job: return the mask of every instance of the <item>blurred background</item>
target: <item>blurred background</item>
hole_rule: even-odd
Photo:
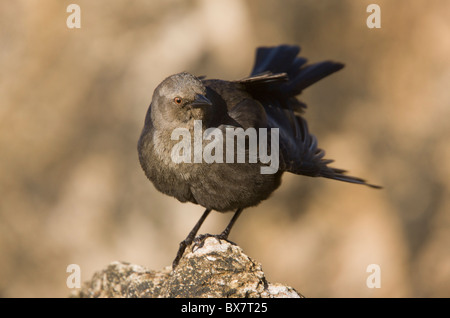
[[[385,188],[380,190],[328,180],[286,175],[280,188],[270,199],[244,213],[230,235],[248,255],[261,263],[269,281],[289,284],[307,297],[450,297],[450,124],[450,1],[369,1],[217,0],[193,1],[21,0],[0,3],[0,297],[66,297],[71,293],[66,284],[66,267],[73,263],[80,265],[82,281],[89,280],[94,273],[117,259],[159,270],[171,264],[178,247],[203,212],[203,207],[179,202],[156,191],[146,178],[138,162],[136,145],[154,87],[168,75],[184,71],[213,78],[236,79],[247,76],[252,68],[255,48],[262,45],[295,44],[302,46],[301,55],[314,62],[330,59],[346,63],[344,69],[307,89],[300,98],[308,105],[306,116],[310,128],[336,165]],[[233,215],[214,213],[206,221],[200,232],[220,233]],[[67,7],[72,2],[81,7],[81,29],[69,29],[66,25]],[[374,2],[381,7],[381,29],[369,29],[366,24],[368,5]],[[369,264],[379,264],[381,271],[381,288],[367,288]]]

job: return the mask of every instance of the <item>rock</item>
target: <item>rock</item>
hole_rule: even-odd
[[[204,240],[204,246],[189,246],[174,271],[171,267],[167,267],[160,271],[149,270],[143,267],[123,262],[113,262],[105,269],[94,274],[93,279],[83,284],[82,289],[71,296],[75,297],[124,297],[183,298],[215,298],[238,297],[263,298],[297,298],[304,297],[291,287],[280,284],[274,284],[267,282],[261,265],[245,255],[240,247],[223,240],[218,240],[213,237],[209,237]]]

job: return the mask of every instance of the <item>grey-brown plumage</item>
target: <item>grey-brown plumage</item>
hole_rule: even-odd
[[[138,144],[139,160],[146,175],[158,190],[183,202],[191,202],[206,207],[205,213],[186,239],[181,244],[174,266],[176,265],[186,246],[191,243],[203,221],[212,209],[221,212],[237,210],[227,229],[218,237],[226,239],[233,223],[244,208],[256,205],[267,198],[280,185],[282,173],[286,172],[313,177],[322,177],[374,187],[379,187],[367,183],[362,179],[346,175],[344,170],[330,167],[331,160],[324,159],[324,151],[318,147],[316,138],[309,133],[306,121],[301,115],[306,106],[295,97],[307,87],[342,68],[342,64],[328,61],[307,65],[305,59],[297,56],[300,50],[297,46],[282,45],[277,47],[258,48],[256,56],[256,60],[250,77],[235,81],[200,79],[186,72],[173,75],[167,78],[155,89]],[[226,127],[279,129],[279,163],[278,172],[271,174],[262,174],[260,168],[265,165],[258,160],[256,163],[205,163],[175,163],[171,157],[172,149],[179,140],[172,140],[171,135],[175,128],[185,128],[194,136],[194,120],[202,120],[202,130],[216,127],[225,133]]]

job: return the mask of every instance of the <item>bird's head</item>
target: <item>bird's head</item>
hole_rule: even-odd
[[[200,79],[188,73],[184,72],[170,76],[158,85],[154,92],[151,105],[151,114],[152,120],[155,126],[159,124],[168,125],[186,124],[194,120],[207,120],[212,110],[212,102],[207,97],[207,91],[205,86]]]

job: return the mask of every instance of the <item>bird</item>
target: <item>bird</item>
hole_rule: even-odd
[[[224,231],[218,235],[205,234],[202,238],[210,235],[227,241],[231,229],[245,208],[255,206],[267,198],[280,186],[282,175],[288,173],[311,177],[320,177],[377,188],[382,188],[361,178],[348,175],[345,170],[330,166],[333,160],[325,158],[325,151],[318,147],[317,139],[309,130],[304,114],[306,104],[297,98],[303,90],[322,79],[342,69],[344,64],[329,60],[310,64],[306,58],[299,56],[300,49],[298,45],[283,45],[257,47],[254,65],[249,76],[236,80],[209,79],[204,76],[195,76],[188,72],[177,73],[166,78],[155,88],[138,142],[139,162],[145,174],[157,190],[182,202],[191,202],[206,209],[186,238],[181,242],[172,266],[177,266],[186,248],[194,242],[198,231],[211,211],[235,212]],[[232,130],[248,132],[244,137],[244,146],[239,149],[237,143],[226,149],[225,142],[236,141],[229,138],[220,138],[220,132],[224,135]],[[207,142],[212,140],[215,135],[214,162],[201,155],[201,149],[206,150]],[[277,164],[271,171],[267,160],[262,160],[263,149],[272,155]],[[258,139],[256,158],[250,159],[251,152],[250,143],[256,133]],[[240,152],[248,160],[234,161]],[[180,146],[180,136],[186,136],[185,147]],[[230,150],[231,155],[227,158],[222,149]],[[200,152],[195,149],[195,145],[200,146]],[[194,152],[188,146],[194,144]]]

